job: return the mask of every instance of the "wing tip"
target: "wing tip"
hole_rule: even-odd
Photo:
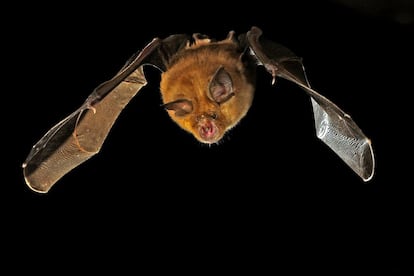
[[[369,158],[367,159],[367,163],[363,166],[367,168],[367,169],[363,171],[361,176],[363,180],[365,183],[369,182],[373,178],[375,170],[375,162],[376,164],[375,158],[372,142],[369,138],[366,138],[366,143],[368,146]]]
[[[50,189],[52,185],[44,185],[34,184],[26,174],[26,172],[27,171],[23,170],[24,179],[27,186],[33,191],[37,193],[47,194]],[[23,163],[22,167],[24,168],[26,167],[26,163]]]

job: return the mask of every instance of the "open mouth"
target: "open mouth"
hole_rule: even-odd
[[[204,120],[198,124],[198,131],[200,136],[203,141],[201,142],[210,143],[214,143],[218,141],[219,139],[219,130],[217,126],[213,121],[209,120]]]

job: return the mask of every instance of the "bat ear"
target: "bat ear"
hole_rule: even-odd
[[[184,116],[192,112],[193,108],[192,102],[190,100],[184,99],[181,99],[174,101],[161,105],[166,109],[175,111],[175,115],[180,117],[183,116]]]
[[[233,82],[231,77],[229,73],[222,67],[220,67],[216,72],[211,81],[209,87],[209,95],[211,99],[220,104],[228,100],[233,96],[235,95],[233,91]]]

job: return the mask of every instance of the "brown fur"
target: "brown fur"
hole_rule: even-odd
[[[196,39],[195,44],[188,44],[186,48],[175,55],[168,68],[161,76],[160,88],[163,104],[182,99],[189,100],[192,104],[192,112],[183,116],[176,116],[175,110],[167,110],[171,118],[175,122],[183,129],[194,135],[195,138],[201,142],[210,144],[219,142],[228,130],[235,126],[246,114],[251,106],[254,94],[255,76],[254,66],[250,66],[249,61],[243,60],[243,53],[239,48],[238,42],[234,40],[231,32],[226,40],[214,42],[205,39],[201,40]],[[209,96],[209,89],[211,81],[217,71],[221,66],[230,75],[232,82],[232,89],[234,96],[222,103],[218,103]],[[214,126],[216,131],[212,137],[207,138],[200,134],[200,128],[206,126]],[[214,113],[216,116],[209,116]]]

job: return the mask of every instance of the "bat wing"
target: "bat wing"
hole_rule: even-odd
[[[335,104],[311,88],[307,79],[305,71],[301,59],[288,49],[282,45],[263,39],[258,40],[263,32],[257,27],[253,27],[245,36],[240,39],[245,41],[250,49],[252,56],[257,60],[258,64],[264,66],[268,72],[273,76],[273,84],[277,76],[293,82],[300,86],[311,98],[317,137],[327,145],[356,173],[365,181],[369,181],[373,176],[375,164],[373,149],[370,141],[349,115],[344,112]]]
[[[144,65],[151,65],[165,72],[169,59],[184,46],[187,39],[186,35],[176,34],[162,40],[155,38],[140,51],[133,55],[119,72],[111,79],[101,84],[94,90],[80,107],[50,129],[32,148],[23,165],[23,172],[26,183],[32,190],[45,194],[60,178],[73,169],[99,152],[109,132],[122,110],[147,82],[143,69]]]

